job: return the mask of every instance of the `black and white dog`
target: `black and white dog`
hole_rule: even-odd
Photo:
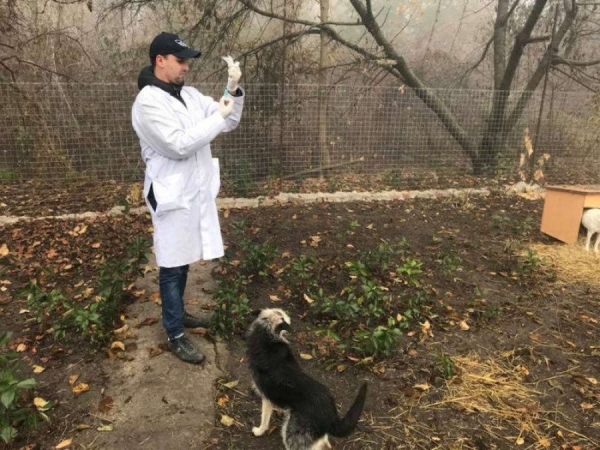
[[[247,356],[254,385],[262,400],[262,408],[261,425],[252,429],[254,436],[261,436],[268,430],[272,409],[277,408],[284,412],[284,424],[282,428],[283,441],[287,450],[319,450],[331,447],[327,436],[346,437],[355,429],[363,409],[367,390],[366,382],[362,385],[354,402],[342,419],[338,415],[334,399],[326,387],[303,372],[293,355],[285,335],[290,329],[290,317],[280,309],[263,309],[252,324],[247,337]]]

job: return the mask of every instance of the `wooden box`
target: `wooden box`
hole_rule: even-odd
[[[600,185],[578,185],[560,186],[547,186],[541,224],[541,231],[544,233],[569,244],[573,244],[577,242],[583,210],[586,208],[600,208]]]

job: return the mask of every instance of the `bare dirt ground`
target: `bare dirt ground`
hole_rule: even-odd
[[[252,307],[276,306],[285,308],[293,315],[293,348],[311,358],[302,360],[302,366],[332,389],[342,411],[349,406],[362,379],[369,381],[369,397],[360,427],[348,440],[336,440],[334,448],[357,449],[407,448],[440,449],[491,449],[536,448],[591,449],[600,447],[598,334],[600,309],[597,271],[600,260],[592,254],[560,244],[538,232],[543,202],[495,194],[486,198],[458,198],[369,203],[320,204],[224,211],[221,219],[231,258],[212,270],[212,277],[225,283],[230,262],[244,255],[239,245],[243,236],[259,243],[269,241],[277,248],[270,275],[253,277],[247,288]],[[152,264],[142,282],[130,287],[119,328],[127,323],[136,335],[123,340],[125,352],[94,346],[74,335],[59,340],[36,324],[21,292],[33,278],[43,289],[60,289],[70,297],[90,301],[100,260],[123,253],[126,242],[139,235],[150,239],[149,218],[143,214],[80,220],[21,222],[0,227],[0,242],[9,250],[0,260],[0,329],[13,331],[10,347],[26,346],[20,353],[24,375],[35,376],[39,383],[33,395],[58,402],[49,412],[51,422],[19,435],[12,448],[49,449],[70,438],[72,448],[149,448],[282,449],[277,416],[270,434],[256,439],[250,431],[260,418],[260,401],[250,390],[242,333],[225,337],[229,358],[209,336],[193,336],[210,356],[206,370],[182,365],[162,350],[161,325],[146,318],[160,319]],[[288,262],[303,255],[315,257],[322,270],[315,276],[325,288],[337,291],[352,282],[345,273],[347,261],[356,261],[358,252],[372,250],[381,242],[397,243],[404,238],[407,254],[423,263],[418,286],[391,283],[391,277],[383,272],[378,280],[396,294],[423,292],[424,298],[413,309],[418,318],[399,337],[396,350],[388,357],[365,358],[359,351],[323,339],[323,331],[329,324],[328,317],[316,313],[296,290],[299,281],[292,278]],[[200,309],[213,293],[208,267],[202,267],[200,292],[188,298]],[[74,375],[90,387],[88,392],[75,394],[69,380]],[[198,398],[192,386],[209,384],[211,398]],[[30,211],[3,197],[5,211]],[[399,302],[388,310],[405,316],[409,305]],[[130,418],[134,408],[146,415],[142,421]],[[61,200],[46,206],[51,212],[61,210]],[[33,366],[44,367],[44,372],[33,375]],[[105,211],[115,204],[107,199]],[[204,413],[212,422],[201,422]],[[576,261],[578,271],[568,270]],[[574,253],[565,257],[563,248]],[[79,203],[87,204],[86,193]]]

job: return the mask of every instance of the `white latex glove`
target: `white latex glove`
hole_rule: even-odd
[[[230,98],[224,96],[220,98],[219,107],[219,113],[223,116],[221,117],[226,118],[232,113],[234,105],[234,101]]]
[[[234,93],[237,90],[239,81],[241,77],[241,71],[239,65],[240,65],[239,61],[234,61],[231,56],[226,56],[221,58],[228,64],[228,76],[227,89],[230,93]]]

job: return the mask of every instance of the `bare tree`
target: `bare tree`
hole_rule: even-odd
[[[575,0],[534,0],[530,1],[510,0],[496,0],[497,10],[493,33],[478,63],[484,60],[489,48],[493,44],[494,57],[493,72],[494,97],[486,122],[486,127],[481,140],[469,135],[445,103],[425,81],[419,78],[400,51],[394,45],[393,40],[384,33],[381,22],[386,15],[380,11],[374,12],[371,0],[350,0],[350,4],[359,18],[358,23],[330,22],[317,22],[305,20],[293,20],[297,24],[303,26],[304,34],[327,33],[331,39],[351,50],[367,61],[381,64],[387,72],[413,89],[415,93],[437,116],[447,130],[459,144],[471,161],[474,173],[479,174],[495,170],[498,153],[503,147],[507,137],[518,123],[534,92],[541,82],[548,67],[567,64],[573,67],[588,67],[600,61],[574,61],[560,54],[565,50],[561,45],[573,27],[580,8]],[[521,67],[526,47],[540,43],[546,46],[514,107],[510,110],[508,100],[512,92],[516,91],[515,77]],[[361,42],[348,39],[338,32],[340,26],[363,26],[377,46],[375,50]],[[543,18],[553,17],[549,8],[553,5],[560,9],[556,31],[553,37],[547,34],[535,35]],[[509,39],[507,29],[508,20],[518,8],[527,18],[514,33],[514,41]],[[258,5],[259,1],[237,0],[249,9],[265,17],[284,20],[281,16]]]

